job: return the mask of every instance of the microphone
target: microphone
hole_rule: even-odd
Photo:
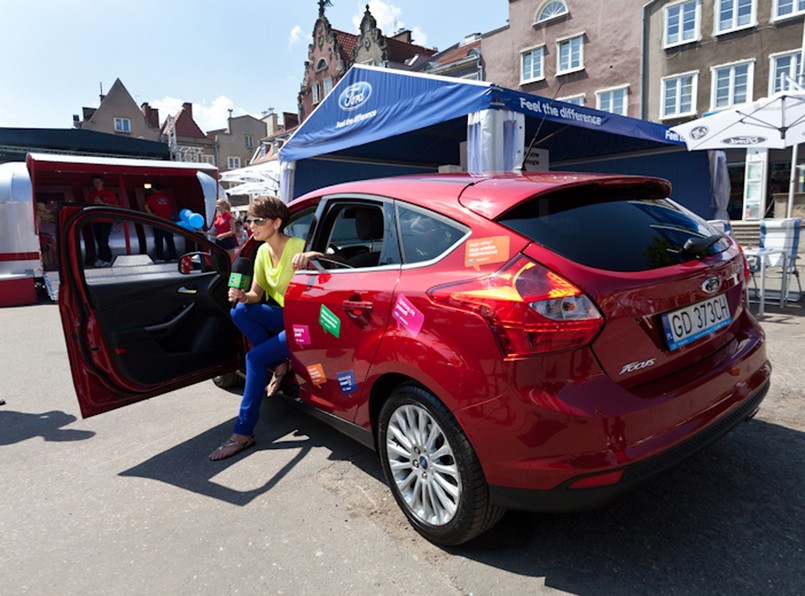
[[[251,288],[252,280],[251,273],[252,269],[250,261],[239,256],[233,263],[228,283],[228,287],[247,291]],[[237,305],[237,299],[232,304],[233,307]]]

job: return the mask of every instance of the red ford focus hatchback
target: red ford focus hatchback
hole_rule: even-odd
[[[307,240],[307,248],[330,254],[295,276],[286,293],[285,322],[296,380],[283,393],[378,453],[390,490],[412,525],[429,540],[456,545],[476,537],[497,522],[506,508],[536,511],[572,510],[598,505],[688,456],[753,415],[768,390],[771,368],[765,353],[764,333],[746,308],[747,265],[737,245],[669,198],[669,183],[653,178],[563,173],[530,173],[488,176],[438,175],[369,180],[324,188],[292,202],[287,232]],[[101,207],[62,209],[60,305],[76,389],[86,417],[214,376],[220,385],[235,381],[244,342],[230,322],[227,297],[230,263],[225,253],[199,236],[144,214]],[[131,225],[163,226],[176,236],[185,253],[178,264],[155,264],[145,255],[120,255],[109,269],[83,268],[84,229],[110,213]],[[254,257],[256,245],[246,244],[240,258]]]

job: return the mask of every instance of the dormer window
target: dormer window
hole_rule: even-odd
[[[328,67],[327,61],[323,58],[322,58],[317,62],[316,69],[317,72],[322,71],[327,69]]]
[[[114,128],[115,132],[131,133],[131,120],[127,118],[114,118]]]
[[[551,0],[546,2],[538,12],[536,17],[535,24],[541,24],[554,19],[567,15],[569,12],[567,6],[563,0]]]

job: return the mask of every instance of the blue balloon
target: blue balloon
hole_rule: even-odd
[[[180,221],[186,222],[188,221],[190,216],[193,214],[192,210],[191,210],[187,208],[183,208],[179,213],[180,217]]]
[[[197,213],[191,213],[187,220],[190,225],[195,229],[200,229],[204,224],[204,219],[202,215]]]
[[[178,221],[180,222],[176,222],[176,225],[184,229],[192,232],[196,230],[186,221]]]

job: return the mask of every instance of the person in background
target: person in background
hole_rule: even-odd
[[[249,234],[243,223],[240,219],[235,220],[236,234],[236,240],[239,246],[242,246],[248,240]]]
[[[296,269],[306,268],[311,258],[322,255],[316,252],[303,252],[305,240],[287,236],[282,230],[288,219],[288,207],[275,196],[262,196],[255,199],[249,207],[247,220],[255,240],[262,243],[257,250],[252,287],[247,291],[237,288],[229,288],[229,300],[237,303],[231,312],[232,320],[253,346],[246,354],[246,380],[238,417],[232,435],[208,456],[212,461],[231,457],[254,443],[254,430],[259,418],[259,410],[264,394],[271,396],[278,390],[282,379],[289,367],[288,360],[289,353],[283,319],[284,294]],[[269,368],[275,372],[267,388]],[[271,303],[264,302],[266,295]]]
[[[112,261],[112,254],[109,245],[109,239],[113,223],[113,219],[97,218],[92,225],[93,233],[97,246],[97,259],[94,264],[97,267],[107,267],[111,265]],[[104,188],[104,178],[99,174],[92,175],[92,183],[95,189],[88,195],[88,202],[92,204],[112,206],[120,207],[120,201],[113,191]]]
[[[227,199],[218,199],[216,202],[216,216],[213,222],[213,229],[208,231],[207,235],[214,238],[216,245],[226,250],[230,257],[234,257],[237,246],[237,242],[235,238],[236,231],[235,224],[235,219],[231,212],[231,205]]]
[[[173,198],[161,191],[160,184],[153,184],[153,191],[147,198],[145,202],[145,209],[148,213],[169,221],[174,221],[176,214],[176,207]],[[164,247],[167,243],[170,261],[178,259],[173,236],[171,232],[158,226],[152,227],[154,237],[155,251],[155,258],[159,261],[164,261]]]

